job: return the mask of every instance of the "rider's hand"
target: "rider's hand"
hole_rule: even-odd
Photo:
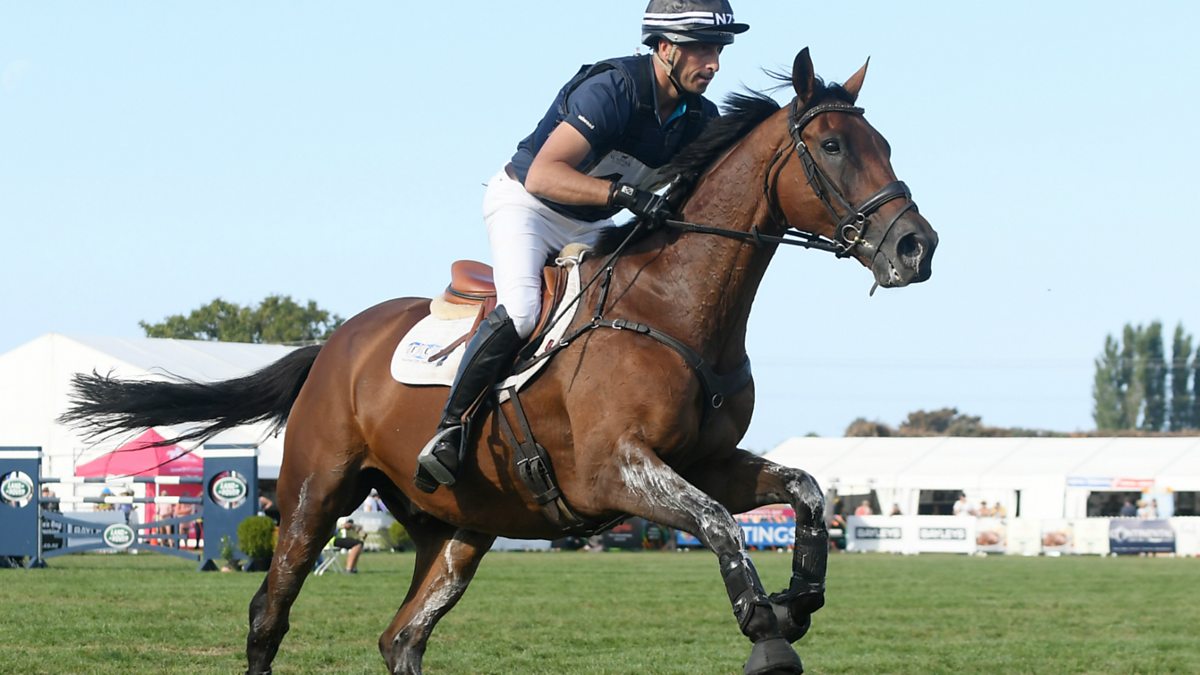
[[[609,205],[627,209],[638,216],[647,219],[652,227],[661,225],[664,221],[672,217],[671,209],[665,198],[655,193],[637,188],[631,185],[614,181],[609,194]]]

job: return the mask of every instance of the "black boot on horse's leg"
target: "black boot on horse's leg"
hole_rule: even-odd
[[[453,384],[436,434],[418,455],[419,468],[414,481],[417,487],[426,492],[434,492],[439,485],[451,486],[455,483],[462,460],[464,442],[462,417],[483,392],[497,380],[511,364],[516,352],[523,342],[502,304],[491,312],[467,345],[460,367]]]

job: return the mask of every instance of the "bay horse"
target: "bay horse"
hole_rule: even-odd
[[[248,673],[268,673],[287,628],[290,609],[339,515],[350,513],[373,487],[415,541],[416,554],[411,586],[378,645],[391,673],[420,674],[424,650],[435,625],[460,599],[496,536],[537,539],[563,536],[563,521],[532,501],[515,465],[510,419],[517,419],[545,450],[559,489],[557,503],[584,532],[625,516],[637,516],[691,533],[714,553],[739,627],[753,644],[745,673],[798,673],[803,667],[791,644],[807,632],[811,614],[823,606],[828,544],[822,491],[810,474],[765,460],[737,446],[750,424],[754,393],[744,339],[753,298],[779,243],[794,243],[852,257],[872,271],[877,286],[897,287],[928,279],[938,238],[890,167],[888,144],[854,105],[865,78],[866,64],[842,85],[826,84],[815,75],[807,47],[796,56],[789,81],[796,95],[787,107],[755,93],[730,96],[729,111],[668,167],[688,182],[674,220],[652,229],[639,222],[616,229],[582,265],[583,278],[609,277],[585,289],[581,311],[571,326],[575,336],[518,396],[529,420],[509,401],[482,411],[457,485],[428,494],[413,486],[418,451],[434,432],[447,393],[444,387],[402,385],[389,376],[389,362],[400,338],[431,310],[429,298],[400,298],[369,308],[340,327],[324,345],[301,348],[253,375],[217,383],[119,381],[95,374],[76,376],[76,402],[64,418],[100,431],[199,422],[184,438],[198,439],[251,420],[288,421],[279,485],[280,535],[269,573],[249,605]],[[797,512],[791,581],[783,591],[768,595],[744,549],[741,531],[731,514],[784,501]]]

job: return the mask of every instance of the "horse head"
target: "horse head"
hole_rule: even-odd
[[[784,226],[829,240],[839,257],[853,257],[872,272],[879,287],[899,287],[929,279],[938,235],[917,209],[906,185],[897,179],[890,162],[890,145],[864,118],[862,109],[854,106],[868,70],[866,64],[842,85],[825,85],[815,74],[807,47],[795,57],[791,78],[795,96],[786,113],[792,153],[784,149],[775,180],[776,218]],[[805,223],[805,228],[795,227],[792,223]]]

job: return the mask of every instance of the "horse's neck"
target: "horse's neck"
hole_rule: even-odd
[[[658,254],[650,265],[657,271],[658,286],[669,288],[670,308],[655,315],[655,326],[689,343],[721,370],[739,366],[745,354],[745,331],[753,300],[776,247],[773,243],[761,245],[715,235],[690,233],[679,235]],[[681,218],[690,222],[746,232],[754,225],[765,225],[770,217],[770,209],[763,189],[764,175],[779,144],[768,140],[778,136],[779,131],[768,128],[773,121],[768,121],[722,158],[702,177],[681,213]]]

